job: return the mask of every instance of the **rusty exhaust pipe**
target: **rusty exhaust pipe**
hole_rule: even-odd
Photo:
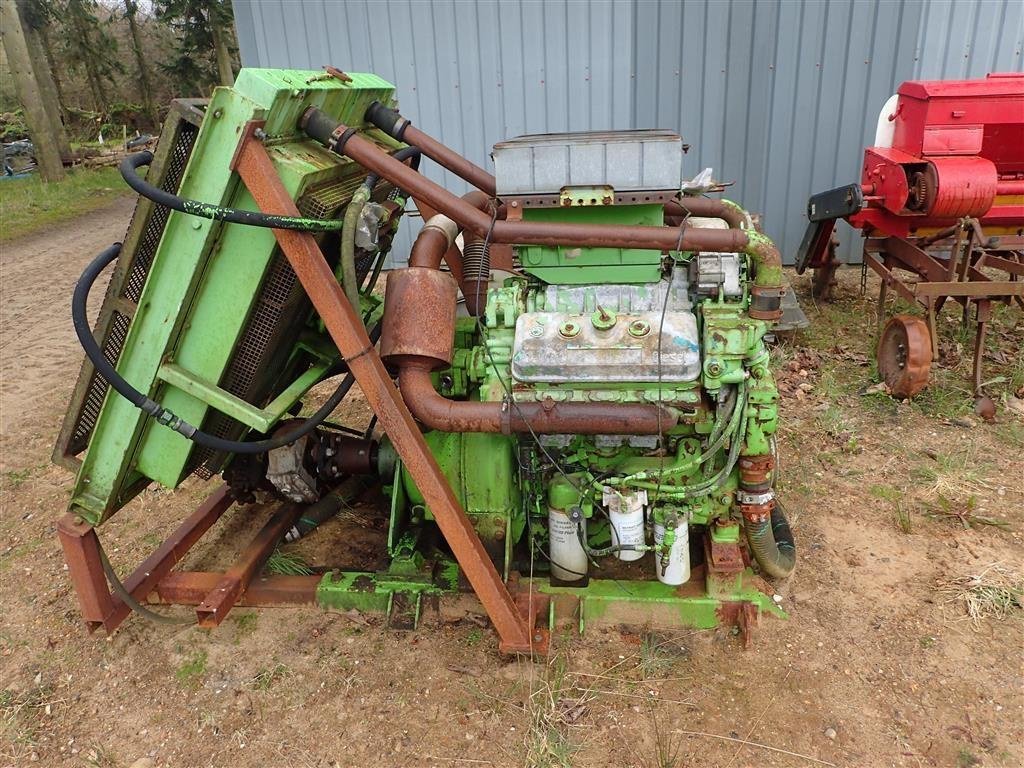
[[[494,176],[416,127],[396,110],[388,108],[375,100],[365,112],[365,119],[394,138],[407,144],[415,146],[425,155],[443,167],[492,197],[496,195],[496,184]]]
[[[497,220],[492,229],[492,219],[470,202],[463,200],[389,155],[342,123],[334,123],[335,129],[325,136],[325,117],[322,111],[310,105],[300,123],[310,136],[321,141],[335,152],[348,157],[452,218],[468,230],[483,238],[492,230],[492,243],[525,244],[552,246],[567,245],[597,248],[640,248],[657,251],[696,251],[743,252],[750,255],[756,266],[755,285],[764,301],[758,300],[758,291],[750,314],[770,319],[777,317],[782,288],[782,259],[773,243],[759,232],[743,229],[706,229],[598,224],[574,224],[562,222]]]
[[[747,253],[756,266],[750,317],[773,320],[781,316],[781,300],[783,289],[781,256],[770,239],[755,231],[732,229],[725,230],[615,225],[584,225],[561,222],[494,221],[471,202],[458,197],[387,154],[344,124],[334,122],[316,107],[309,107],[300,119],[300,126],[313,138],[319,140],[335,152],[349,157],[447,215],[467,230],[483,238],[491,231],[491,243],[533,244],[557,246],[637,248],[661,251],[682,250]],[[329,123],[335,125],[332,131],[326,132]]]
[[[446,399],[435,390],[430,373],[451,365],[454,341],[456,288],[454,277],[438,270],[442,256],[457,235],[457,227],[451,219],[439,213],[428,221],[413,246],[409,268],[393,271],[387,282],[381,343],[381,358],[390,368],[398,370],[400,394],[417,420],[434,429],[449,432],[473,432],[557,434],[660,434],[677,425],[678,416],[669,409],[650,404],[556,403],[552,400],[524,403],[457,401]]]
[[[665,216],[684,220],[689,215],[701,217],[716,218],[724,220],[731,229],[742,229],[746,219],[745,211],[739,206],[729,201],[700,197],[685,197],[678,200],[672,200],[664,204]]]
[[[524,403],[457,401],[446,399],[434,389],[429,368],[421,362],[407,362],[399,371],[399,390],[414,416],[428,427],[447,432],[469,432],[557,434],[610,434],[625,435],[656,434],[670,430],[678,423],[678,417],[668,409],[654,405],[627,403],[582,403],[545,401]]]

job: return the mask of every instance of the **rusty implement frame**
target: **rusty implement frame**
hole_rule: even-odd
[[[938,359],[938,341],[936,317],[949,298],[962,305],[962,320],[965,327],[970,320],[970,310],[973,303],[976,328],[973,361],[973,382],[976,395],[980,395],[983,386],[982,365],[986,333],[993,302],[1017,303],[1024,309],[1024,237],[986,237],[977,219],[966,218],[954,226],[928,237],[909,239],[898,237],[871,237],[864,240],[864,261],[881,279],[878,300],[878,327],[880,335],[884,323],[886,299],[890,290],[909,303],[919,304],[924,310],[932,348],[932,359]],[[994,280],[984,270],[1003,272],[1007,279]]]
[[[109,591],[103,567],[99,541],[93,526],[73,514],[67,514],[58,521],[57,530],[68,567],[71,580],[77,594],[82,615],[90,632],[102,627],[109,633],[118,627],[132,610],[120,597]],[[123,583],[126,591],[137,601],[144,602],[189,550],[232,504],[227,487],[223,486],[216,491],[165,540]]]
[[[275,605],[314,603],[319,576],[297,577],[274,576],[256,579],[258,572],[301,510],[299,505],[285,504],[278,509],[233,565],[225,572],[172,572],[173,568],[233,503],[226,486],[221,486],[123,581],[124,589],[139,603],[150,601],[197,606],[197,620],[200,626],[211,627],[221,623],[233,605]],[[98,537],[93,526],[71,513],[58,520],[57,531],[86,625],[91,632],[101,627],[110,634],[126,619],[132,610],[122,598],[108,589]]]
[[[498,573],[428,447],[419,428],[387,372],[355,309],[350,305],[312,234],[291,230],[274,230],[276,239],[371,406],[421,492],[461,568],[494,624],[500,639],[499,648],[504,653],[546,654],[549,638],[547,630],[536,625],[537,605],[544,598],[531,592],[522,611]],[[268,153],[253,133],[261,124],[251,122],[244,132],[232,164],[262,212],[300,216],[297,207],[280,180]]]
[[[209,592],[196,609],[200,627],[211,628],[220,624],[270,556],[276,546],[282,539],[285,533],[294,523],[300,514],[302,507],[296,504],[284,504],[276,511],[258,534],[246,548],[234,565],[226,571],[215,586]]]

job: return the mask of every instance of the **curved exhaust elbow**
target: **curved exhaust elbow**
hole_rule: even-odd
[[[748,218],[745,211],[739,206],[729,201],[702,197],[684,197],[679,199],[667,202],[664,206],[665,216],[681,219],[691,215],[700,217],[717,218],[726,222],[731,229],[742,229],[746,223]]]
[[[400,369],[399,386],[401,395],[415,417],[429,428],[449,432],[531,433],[538,434],[612,434],[631,435],[664,433],[678,424],[678,415],[666,408],[648,404],[620,403],[556,403],[552,401],[509,404],[502,402],[457,401],[446,399],[435,390],[427,366],[407,365]]]
[[[774,243],[767,236],[755,231],[748,231],[745,250],[754,264],[754,285],[751,291],[751,303],[749,313],[752,318],[773,321],[779,319],[782,315],[781,300],[785,290],[783,279],[781,255]]]
[[[439,269],[443,258],[452,246],[459,232],[459,225],[445,214],[437,214],[428,219],[414,242],[410,253],[409,266]]]

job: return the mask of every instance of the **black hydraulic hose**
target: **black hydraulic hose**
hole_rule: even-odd
[[[374,101],[364,115],[364,119],[371,123],[392,137],[402,141],[406,129],[411,123],[396,110],[386,107],[378,101]]]
[[[303,510],[300,517],[284,536],[284,541],[290,543],[296,541],[311,532],[319,526],[339,513],[342,508],[351,508],[352,504],[367,487],[363,478],[354,476],[349,478],[331,491]]]
[[[606,556],[612,554],[625,551],[634,551],[645,552],[656,548],[645,544],[640,545],[634,544],[622,544],[596,549],[590,547],[585,534],[582,511],[574,507],[569,514],[570,520],[575,522],[576,526],[577,537],[583,549],[590,558]],[[611,526],[613,533],[615,526]]]
[[[216,451],[240,454],[260,454],[289,444],[310,433],[330,416],[348,393],[356,380],[350,371],[329,399],[299,427],[287,433],[270,439],[248,442],[229,440],[211,435],[184,421],[136,389],[118,374],[114,366],[106,359],[92,333],[87,316],[87,303],[89,294],[99,275],[120,254],[121,244],[115,243],[102,252],[86,267],[75,288],[72,300],[72,315],[75,332],[87,356],[96,370],[114,390],[159,423],[170,428],[196,443]],[[380,336],[381,326],[379,322],[369,333],[371,343],[375,344]]]
[[[97,539],[97,546],[104,573],[114,592],[130,610],[153,622],[178,625],[195,625],[198,621],[197,617],[185,618],[180,618],[157,613],[143,606],[127,589],[118,577],[110,563],[104,549]]]
[[[796,554],[795,541],[788,521],[780,501],[777,498],[769,520],[758,523],[745,522],[746,535],[751,552],[762,570],[771,577],[777,579],[785,579],[793,573],[796,563]]]
[[[392,157],[400,161],[411,159],[410,167],[418,172],[422,156],[421,150],[417,147],[410,145],[397,150],[392,153]],[[366,178],[363,184],[372,190],[380,180],[380,176],[375,173],[370,173]]]
[[[137,168],[150,165],[154,155],[150,150],[126,156],[119,165],[120,173],[127,184],[139,194],[158,204],[189,215],[232,223],[269,228],[312,232],[341,230],[342,224],[341,220],[324,220],[269,214],[230,208],[180,197],[152,185],[138,175]]]

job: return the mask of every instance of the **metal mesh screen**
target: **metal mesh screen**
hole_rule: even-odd
[[[151,265],[165,228],[170,210],[161,206],[152,206],[134,253],[121,255],[119,259],[132,259],[120,291],[120,296],[136,304],[139,300]],[[103,377],[92,371],[66,451],[69,455],[76,455],[85,449],[99,416],[109,385]],[[159,186],[168,192],[177,193],[200,127],[181,119],[174,145],[166,160]],[[114,311],[101,346],[104,355],[111,364],[116,365],[126,338],[131,319],[129,315]]]
[[[337,211],[350,200],[355,191],[362,182],[362,178],[353,177],[331,181],[310,189],[301,195],[296,204],[301,214],[306,217],[325,219],[333,218]]]
[[[72,453],[77,453],[84,449],[98,418],[108,386],[107,380],[94,370],[91,378],[71,440],[70,446]],[[116,365],[128,331],[130,319],[127,315],[115,312],[111,319],[107,337],[102,349],[105,358],[112,364]]]
[[[122,296],[137,303],[140,298],[151,265],[170,214],[170,209],[160,206],[154,206],[134,256],[131,269],[126,280]],[[166,191],[173,193],[177,192],[195,141],[199,128],[182,120],[177,140],[167,160],[163,179],[159,186]]]
[[[274,369],[270,364],[270,358],[281,351],[278,341],[288,323],[294,321],[294,308],[305,298],[296,276],[284,254],[277,250],[262,286],[251,316],[239,341],[220,385],[224,389],[248,402],[255,402],[264,394],[270,383],[260,374]],[[208,478],[219,472],[226,458],[225,454],[198,446],[193,451],[190,463],[198,477]],[[203,424],[203,430],[219,437],[234,438],[242,433],[244,425],[220,412],[212,412]]]

